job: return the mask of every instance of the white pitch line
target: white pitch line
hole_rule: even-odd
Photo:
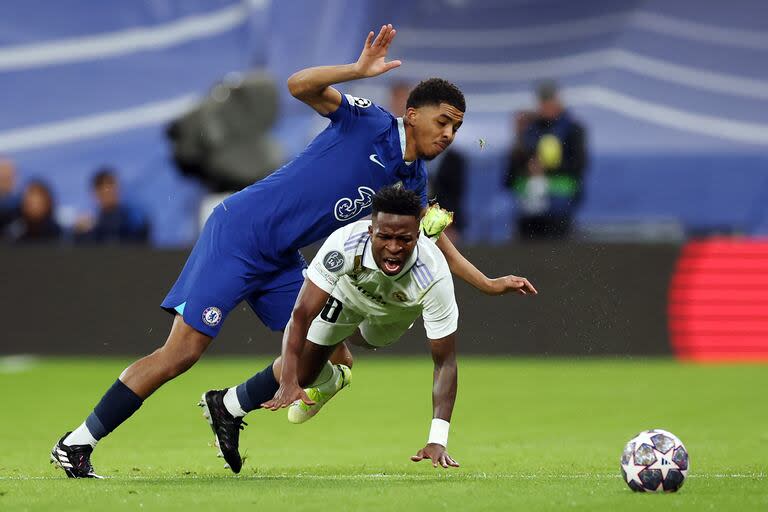
[[[220,476],[224,479],[257,480],[307,480],[330,481],[385,481],[389,480],[424,481],[459,480],[532,480],[536,479],[575,480],[590,479],[613,480],[622,478],[618,473],[604,473],[592,474],[586,473],[564,474],[536,474],[520,473],[492,474],[478,473],[464,474],[456,472],[430,475],[424,474],[395,474],[381,473],[357,475],[324,475],[299,473],[295,474],[269,474],[242,475],[238,477]],[[180,475],[178,476],[145,476],[107,477],[107,479],[132,481],[166,481],[193,480],[219,478],[215,475]],[[767,475],[763,473],[694,473],[686,477],[694,479],[766,479]],[[0,481],[30,481],[63,480],[64,476],[0,476]]]

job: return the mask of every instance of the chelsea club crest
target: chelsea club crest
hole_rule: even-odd
[[[222,318],[222,314],[221,310],[217,307],[212,307],[207,308],[203,311],[202,318],[205,324],[209,326],[214,327],[220,323]]]

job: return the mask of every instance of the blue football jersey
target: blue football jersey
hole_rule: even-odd
[[[405,133],[402,121],[369,100],[343,94],[339,108],[328,115],[331,123],[298,156],[266,178],[246,188],[224,201],[225,208],[232,213],[233,221],[242,224],[244,238],[252,241],[264,257],[274,256],[309,245],[328,236],[340,227],[370,214],[373,194],[382,187],[400,183],[406,188],[417,192],[426,206],[427,173],[424,162],[419,160],[407,165],[404,160]]]

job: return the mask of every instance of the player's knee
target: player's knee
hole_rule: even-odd
[[[182,349],[176,348],[165,347],[160,350],[163,363],[162,366],[167,378],[173,378],[185,372],[193,366],[200,358],[203,352],[193,344],[189,344]]]
[[[159,365],[166,378],[171,379],[183,373],[193,366],[201,357],[210,342],[211,338],[204,335],[187,326],[181,322],[181,324],[175,324],[171,334],[165,345],[156,352]]]
[[[165,370],[167,378],[174,378],[190,369],[199,359],[199,355],[192,353],[186,353],[178,354],[179,353],[173,355],[173,357],[166,359]]]
[[[354,360],[351,352],[345,343],[341,343],[336,349],[332,355],[330,360],[332,364],[342,364],[350,368],[352,368]]]
[[[338,364],[342,364],[350,368],[354,367],[353,366],[354,360],[352,355],[350,351],[346,350],[345,354],[342,354],[341,360]]]

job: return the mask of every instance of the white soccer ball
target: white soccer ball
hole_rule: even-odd
[[[638,492],[675,492],[681,488],[687,475],[689,467],[689,458],[687,450],[679,438],[667,431],[659,429],[654,429],[641,432],[628,442],[624,449],[621,459],[621,470],[625,481],[632,490]]]

